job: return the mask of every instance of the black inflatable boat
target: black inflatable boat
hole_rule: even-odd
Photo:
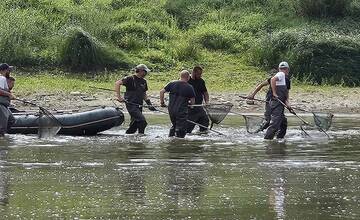
[[[61,128],[58,134],[71,135],[94,135],[100,132],[107,130],[116,126],[120,126],[124,121],[124,116],[122,112],[117,108],[111,107],[105,107],[101,108],[78,113],[67,113],[63,114],[55,113],[53,114],[58,120],[61,124]],[[30,113],[15,113],[14,115],[16,122],[8,133],[13,134],[17,133],[26,134],[37,134],[38,130],[39,120],[39,114]]]

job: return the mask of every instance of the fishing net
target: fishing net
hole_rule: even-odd
[[[331,113],[317,113],[313,112],[313,117],[315,125],[322,131],[328,131],[331,126],[332,122],[333,114]]]
[[[251,115],[241,115],[244,117],[245,121],[246,129],[248,133],[257,133],[261,131],[262,131],[268,127],[269,122],[266,121],[264,117]]]
[[[227,103],[223,104],[212,104],[204,105],[203,107],[205,110],[208,116],[211,121],[211,125],[210,128],[212,128],[213,124],[218,124],[225,119],[225,118],[230,111],[233,106],[234,105],[230,103]]]
[[[55,117],[55,116],[45,109],[39,106],[40,114],[38,121],[39,126],[38,131],[38,137],[41,138],[48,138],[53,137],[58,133],[61,128],[61,123]]]

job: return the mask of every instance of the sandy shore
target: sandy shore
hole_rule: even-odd
[[[290,99],[292,106],[312,111],[339,113],[341,114],[360,113],[360,89],[352,89],[350,94],[348,91],[344,92],[339,89],[335,89],[333,93],[308,92],[294,93],[290,94],[291,98]],[[91,94],[78,92],[74,91],[69,94],[37,94],[26,97],[20,97],[52,110],[65,111],[75,110],[78,111],[94,108],[101,106],[124,106],[124,104],[117,102],[113,93],[104,91],[97,91]],[[232,110],[239,112],[248,112],[261,113],[264,109],[264,103],[256,101],[254,105],[248,105],[245,100],[238,96],[245,93],[210,93],[210,103],[222,103],[231,102],[234,106]],[[13,101],[13,104],[18,108],[24,110],[33,109],[33,107],[24,104],[18,101]],[[158,93],[153,92],[149,94],[154,105],[159,105]],[[256,98],[260,99],[264,99],[265,93],[259,93]]]

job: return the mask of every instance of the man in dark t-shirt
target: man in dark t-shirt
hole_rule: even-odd
[[[150,110],[155,111],[156,109],[152,106],[151,102],[147,97],[146,92],[148,89],[147,82],[144,78],[150,71],[145,64],[141,64],[135,67],[135,74],[131,76],[128,76],[120,80],[115,83],[115,91],[117,96],[117,100],[121,102],[125,101],[127,110],[131,117],[130,125],[125,134],[134,134],[137,130],[139,134],[144,134],[145,129],[147,125],[146,120],[142,112],[143,99],[147,104]],[[120,88],[122,84],[126,87],[126,91],[123,98],[120,94]]]
[[[209,95],[206,87],[205,82],[202,78],[203,69],[199,66],[195,66],[192,73],[191,77],[188,82],[189,84],[193,86],[195,93],[195,105],[202,105],[204,101],[207,105],[209,101]],[[204,127],[200,127],[200,132],[208,131],[206,130],[208,129],[204,128],[209,126],[209,119],[207,115],[202,106],[197,106],[195,107],[190,107],[189,110],[189,120],[200,124],[204,126]],[[192,132],[196,124],[192,123],[187,123],[187,132],[190,133]]]
[[[170,119],[172,123],[172,126],[169,133],[169,137],[175,136],[180,138],[184,138],[186,134],[187,123],[188,115],[188,104],[195,104],[195,93],[193,88],[188,82],[190,77],[190,73],[186,70],[180,71],[180,80],[173,81],[166,85],[160,92],[160,98],[161,106],[165,106],[164,98],[164,94],[169,91],[169,101],[168,108]]]

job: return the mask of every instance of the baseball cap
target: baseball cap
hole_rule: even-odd
[[[283,61],[283,63],[282,61],[279,65],[279,68],[289,68],[289,64],[288,63]]]
[[[144,64],[140,64],[138,65],[133,69],[136,70],[143,70],[147,72],[148,74],[150,71],[150,69]]]
[[[13,68],[13,66],[10,66],[6,63],[1,63],[0,66],[0,71],[9,70],[7,69],[12,70]]]

